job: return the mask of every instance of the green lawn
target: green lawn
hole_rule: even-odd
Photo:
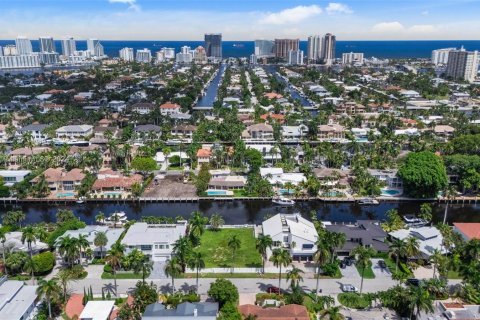
[[[364,279],[374,279],[375,277],[375,275],[372,269],[372,267],[371,265],[366,268],[363,275]],[[362,276],[362,271],[363,273],[362,267],[358,266],[360,265],[355,264],[356,269],[357,267],[357,271],[358,271],[360,276]]]
[[[204,256],[206,268],[219,267],[262,267],[262,259],[256,248],[253,228],[241,228],[239,229],[222,229],[218,231],[206,230],[200,239],[201,243],[198,249]],[[232,261],[232,252],[228,247],[228,241],[235,235],[239,239],[241,244],[235,255],[234,261]]]
[[[117,273],[116,278],[119,279],[142,279],[142,274],[136,274],[132,272],[128,272],[123,273]],[[101,276],[101,279],[114,279],[113,273],[103,272]],[[148,275],[145,276],[148,277]]]
[[[338,301],[343,305],[349,308],[358,309],[364,309],[370,306],[370,301],[367,297],[366,295],[361,295],[357,293],[340,293],[337,297]]]
[[[463,279],[463,278],[458,272],[453,270],[449,270],[447,274],[447,279]]]
[[[246,194],[244,189],[239,189],[237,190],[233,190],[234,197],[247,197],[247,194]]]
[[[255,278],[264,279],[278,279],[278,274],[276,273],[256,274],[258,273],[204,273],[200,273],[199,278],[240,278],[257,279]],[[194,273],[186,273],[181,276],[178,278],[192,279],[196,279],[196,274]],[[282,272],[282,279],[286,279],[286,275]]]

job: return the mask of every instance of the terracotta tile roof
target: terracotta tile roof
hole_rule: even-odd
[[[261,115],[261,119],[266,120],[269,118],[273,119],[274,120],[283,121],[285,120],[285,116],[281,114],[267,114],[269,113]]]
[[[50,89],[52,90],[49,90],[43,93],[48,94],[60,94],[65,92],[62,90],[54,89]]]
[[[94,183],[92,187],[93,190],[97,190],[107,188],[120,188],[129,189],[131,188],[133,184],[142,182],[142,176],[138,174],[136,174],[126,177],[108,177],[101,179],[97,179]]]
[[[265,93],[264,96],[269,99],[280,99],[284,97],[280,94],[273,92],[269,92],[271,93]]]
[[[80,181],[84,179],[85,178],[85,174],[83,173],[81,169],[76,168],[71,170],[71,171],[66,172],[64,169],[60,168],[49,168],[43,172],[43,174],[48,182],[52,182],[73,181]],[[39,175],[32,180],[32,182],[37,182],[39,179]]]
[[[250,314],[256,316],[256,320],[309,320],[310,318],[307,310],[305,306],[297,305],[293,304],[284,306],[279,308],[263,308],[259,306],[249,304],[245,305],[239,306],[239,310],[242,315],[247,316]]]
[[[480,223],[454,223],[454,225],[463,235],[469,239],[480,239]]]
[[[160,105],[160,108],[163,109],[173,109],[180,108],[180,105],[173,103],[167,103]]]
[[[197,157],[209,157],[213,154],[212,153],[210,150],[206,149],[199,149],[197,152]]]
[[[25,156],[39,154],[43,152],[46,152],[52,150],[48,147],[35,147],[31,149],[29,148],[19,148],[12,151],[11,151],[10,155],[14,156],[21,155]]]
[[[75,316],[79,317],[84,308],[83,303],[82,305],[83,295],[81,294],[72,294],[65,307],[65,312],[69,319],[74,318],[74,315]]]

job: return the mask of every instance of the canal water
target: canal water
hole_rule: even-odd
[[[272,65],[267,65],[269,66],[263,66],[268,73],[272,75],[278,80],[285,84],[287,87],[286,86],[286,91],[288,91],[293,99],[298,100],[302,106],[306,106],[309,107],[313,105],[308,101],[309,100],[305,97],[301,96],[299,92],[288,83],[280,76],[277,73],[278,69],[276,66]]]
[[[192,212],[198,210],[208,216],[217,213],[223,216],[226,224],[246,224],[261,223],[265,218],[278,213],[290,213],[299,212],[306,217],[310,217],[312,210],[316,213],[318,219],[335,222],[352,222],[362,219],[375,219],[382,220],[386,218],[385,212],[390,209],[396,209],[402,214],[414,214],[419,212],[420,202],[383,202],[379,205],[361,206],[355,203],[328,203],[319,201],[299,202],[291,207],[283,207],[275,205],[268,201],[225,201],[201,201],[194,203],[119,203],[111,202],[57,205],[42,203],[24,203],[20,205],[0,205],[0,216],[10,210],[23,210],[26,214],[26,223],[55,222],[55,213],[60,209],[70,209],[83,221],[87,223],[95,223],[95,215],[101,212],[108,215],[116,211],[124,211],[130,220],[138,220],[143,216],[163,216],[172,217],[181,216],[188,218]],[[480,222],[480,204],[449,205],[447,222]],[[434,222],[442,221],[445,209],[445,204],[433,203]]]
[[[226,65],[222,64],[219,69],[219,70],[216,75],[212,80],[206,90],[206,94],[200,98],[196,105],[196,107],[202,108],[203,107],[212,107],[216,99],[219,85],[223,75],[226,69]]]

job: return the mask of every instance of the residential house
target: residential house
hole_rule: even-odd
[[[480,223],[460,223],[456,222],[458,223],[453,223],[453,230],[462,236],[462,238],[466,241],[468,241],[474,239],[480,239]]]
[[[343,126],[336,124],[328,124],[326,125],[319,125],[318,128],[317,136],[319,140],[338,141],[344,140],[345,138],[345,129]]]
[[[239,311],[245,318],[251,315],[257,320],[310,320],[309,312],[305,306],[293,304],[285,305],[276,308],[259,306],[259,305],[246,304],[238,307]]]
[[[108,143],[109,140],[113,138],[114,139],[119,137],[120,135],[120,130],[116,127],[106,127],[100,126],[98,127],[94,127],[93,132],[93,136],[90,140],[90,143],[97,144],[104,144]],[[109,138],[107,133],[111,134],[111,138]]]
[[[242,139],[245,140],[251,140],[249,141],[258,140],[262,141],[269,140],[267,141],[273,140],[273,128],[270,124],[258,123],[260,124],[255,124],[247,127],[242,133]]]
[[[280,94],[274,92],[270,92],[268,93],[264,93],[264,97],[265,97],[270,100],[279,99],[283,98],[284,97]]]
[[[79,238],[81,235],[86,237],[89,243],[93,253],[93,258],[100,258],[105,256],[107,252],[111,247],[120,237],[124,230],[121,228],[110,228],[107,226],[93,225],[89,225],[83,228],[75,230],[68,230],[61,236],[57,239],[57,243],[62,238],[68,236],[72,238]],[[95,246],[94,241],[96,235],[101,232],[105,233],[107,240],[107,244],[103,247],[99,247]]]
[[[359,114],[365,113],[366,109],[367,108],[363,105],[352,101],[348,101],[343,103],[336,106],[336,113],[339,114],[346,114],[350,115]]]
[[[318,180],[324,185],[337,186],[342,186],[346,187],[349,185],[348,178],[350,174],[350,170],[342,170],[331,168],[314,168],[313,173]]]
[[[423,227],[406,229],[402,229],[389,233],[390,237],[394,239],[405,240],[408,238],[413,237],[417,239],[419,243],[419,247],[420,255],[417,257],[408,257],[414,259],[429,259],[434,253],[436,249],[443,254],[447,254],[448,250],[443,246],[443,237],[440,231],[436,227],[430,226],[425,226]]]
[[[226,176],[222,176],[212,177],[209,182],[208,188],[210,189],[221,190],[227,190],[242,189],[246,186],[247,181],[246,177],[242,176],[234,175],[230,175]]]
[[[148,224],[144,222],[138,222],[132,225],[128,230],[121,242],[126,247],[126,254],[130,253],[132,250],[137,249],[141,251],[153,261],[165,261],[171,258],[174,243],[181,237],[186,236],[187,225],[187,221],[179,221],[175,224]]]
[[[5,234],[5,241],[0,247],[0,251],[3,255],[3,247],[7,253],[12,252],[22,252],[29,253],[30,249],[28,246],[28,244],[22,241],[22,237],[23,233],[20,231],[13,231]],[[49,249],[49,245],[38,240],[31,243],[31,249],[33,254],[37,254]]]
[[[75,168],[69,171],[62,168],[49,168],[43,172],[40,176],[35,177],[30,183],[34,184],[38,183],[41,175],[43,175],[48,184],[49,189],[51,192],[64,191],[75,191],[76,187],[81,185],[81,183],[85,177],[85,175],[81,169]]]
[[[120,113],[125,111],[127,106],[126,102],[122,101],[114,100],[108,103],[107,107],[112,110]]]
[[[25,126],[17,130],[17,136],[21,137],[22,135],[26,133],[30,133],[32,137],[34,142],[37,144],[43,144],[48,139],[48,135],[45,133],[45,129],[49,126],[45,124],[31,124],[26,126]]]
[[[34,311],[37,304],[38,298],[36,291],[39,286],[25,285],[24,281],[8,280],[7,276],[0,277],[0,319],[11,320],[25,320],[32,319],[36,313]]]
[[[147,125],[139,125],[134,128],[134,132],[139,142],[147,140],[153,140],[161,138],[162,130],[160,126],[149,124],[145,124]]]
[[[295,126],[282,126],[282,136],[284,140],[297,141],[301,140],[307,136],[308,132],[308,127],[302,124],[303,125]]]
[[[267,122],[272,121],[276,121],[280,123],[281,123],[285,122],[285,115],[281,114],[280,114],[267,113],[260,116],[261,119]]]
[[[42,105],[42,113],[46,113],[52,111],[56,112],[60,112],[64,111],[64,109],[65,105],[61,104],[50,103],[46,103]]]
[[[9,155],[9,164],[12,166],[17,166],[21,165],[23,161],[28,161],[29,157],[33,155],[37,155],[51,150],[51,148],[47,147],[39,147],[27,148],[23,147],[25,148],[20,148],[12,150]]]
[[[85,138],[93,134],[93,126],[89,125],[68,125],[59,128],[55,131],[56,133],[56,137],[59,138],[75,139],[78,138]]]
[[[316,251],[316,243],[318,239],[318,234],[313,223],[310,221],[304,218],[298,213],[292,214],[278,214],[264,221],[262,224],[263,235],[268,235],[272,238],[275,248],[284,248],[288,250],[292,258],[300,260],[311,260]]]
[[[433,130],[435,134],[435,135],[447,138],[447,137],[451,137],[454,134],[455,130],[456,129],[451,126],[447,125],[436,125]]]
[[[166,103],[161,105],[160,106],[160,111],[161,115],[168,116],[173,114],[177,114],[181,112],[181,106],[177,104],[173,103]]]
[[[197,127],[193,125],[185,124],[181,124],[173,127],[170,134],[176,138],[181,138],[192,139],[193,135],[193,134],[197,129]]]
[[[273,185],[285,186],[288,182],[295,186],[301,183],[306,181],[306,176],[302,173],[284,173],[282,168],[260,168],[260,173],[262,178],[266,179]]]
[[[115,302],[114,300],[96,301],[92,300],[87,302],[80,315],[78,319],[81,320],[106,320],[113,319],[112,315],[114,308]]]
[[[195,303],[185,302],[181,303],[175,308],[171,309],[167,309],[164,304],[157,302],[147,306],[143,315],[142,316],[142,320],[189,320],[193,319],[204,320],[216,320],[218,315],[219,308],[219,304],[215,302],[193,302]]]
[[[248,144],[250,145],[246,145],[247,149],[254,149],[260,152],[262,155],[265,161],[272,163],[276,161],[280,161],[282,159],[281,154],[279,148],[271,144]]]
[[[405,90],[401,89],[399,93],[404,97],[408,99],[415,98],[420,98],[421,96],[419,92],[412,90]]]
[[[333,224],[329,222],[322,222],[326,230],[333,232],[341,233],[345,234],[346,242],[340,247],[335,249],[338,256],[350,256],[355,248],[361,245],[366,247],[370,247],[379,252],[385,253],[389,251],[389,246],[386,241],[387,237],[387,233],[382,228],[379,221],[371,220],[360,220],[353,224]]]
[[[210,148],[200,148],[197,152],[196,157],[197,155],[197,161],[199,166],[201,166],[203,164],[209,164],[213,154]]]
[[[104,169],[99,171],[97,175],[97,179],[94,183],[92,187],[92,191],[94,195],[100,196],[105,195],[120,195],[124,193],[130,193],[134,184],[141,184],[143,179],[141,175],[137,174],[133,174],[129,176],[125,176],[120,172],[109,169]]]
[[[155,105],[151,103],[145,102],[140,102],[133,104],[131,108],[132,112],[133,112],[144,115],[149,113],[153,111],[155,109]]]
[[[397,173],[399,171],[395,169],[385,170],[371,169],[367,169],[367,172],[375,178],[381,182],[383,182],[387,187],[392,188],[402,188],[403,186],[403,182]]]
[[[26,176],[30,174],[32,172],[29,170],[0,170],[0,177],[2,177],[5,186],[10,187],[17,183],[22,182]]]

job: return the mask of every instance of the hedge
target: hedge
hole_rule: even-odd
[[[33,256],[32,258],[34,266],[34,273],[37,275],[41,275],[49,273],[53,268],[55,264],[55,257],[53,253],[49,251],[47,251]]]

